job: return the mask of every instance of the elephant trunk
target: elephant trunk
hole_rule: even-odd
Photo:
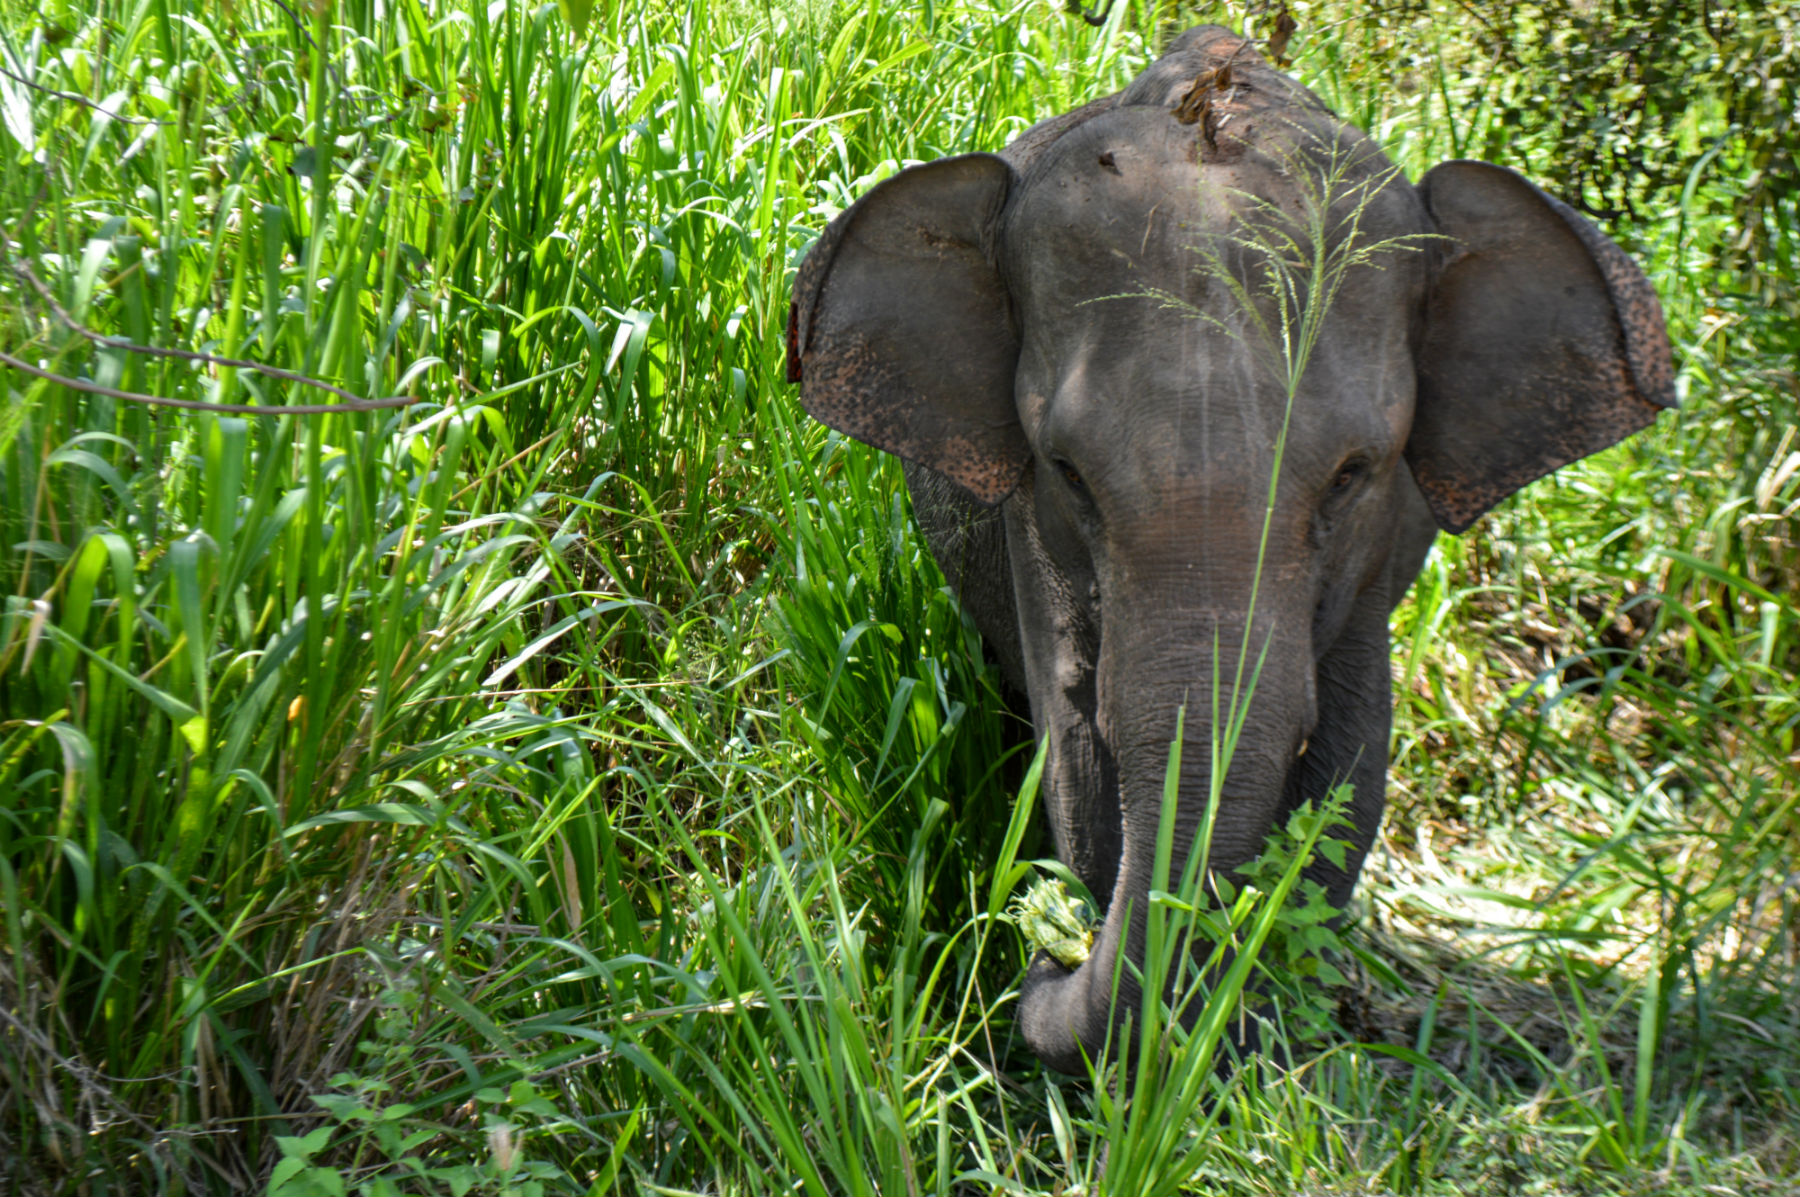
[[[1167,889],[1176,888],[1205,822],[1214,768],[1214,746],[1230,717],[1241,646],[1248,642],[1242,689],[1250,694],[1242,734],[1226,765],[1206,861],[1209,872],[1226,874],[1255,858],[1283,805],[1289,775],[1317,719],[1309,620],[1272,612],[1247,626],[1241,616],[1184,621],[1181,630],[1100,647],[1100,729],[1117,756],[1122,848],[1117,880],[1089,960],[1071,971],[1040,952],[1023,985],[1020,1018],[1027,1043],[1044,1062],[1064,1072],[1081,1073],[1111,1037],[1111,1058],[1126,1058],[1127,1047],[1116,1032],[1124,1013],[1138,1009],[1141,992],[1132,967],[1118,967],[1121,948],[1133,966],[1143,967],[1150,891],[1156,883],[1157,844],[1169,756],[1179,710],[1186,710]]]

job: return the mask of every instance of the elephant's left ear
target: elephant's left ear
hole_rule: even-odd
[[[1661,307],[1646,277],[1623,251],[1585,219],[1511,171],[1482,162],[1456,161],[1433,168],[1417,187],[1445,243],[1435,276],[1418,363],[1418,400],[1405,457],[1441,528],[1460,533],[1500,500],[1538,477],[1616,442],[1651,423],[1660,410],[1676,406],[1670,351]]]

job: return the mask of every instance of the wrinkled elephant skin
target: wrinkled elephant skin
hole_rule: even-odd
[[[1383,809],[1391,705],[1388,620],[1439,529],[1457,533],[1522,485],[1639,430],[1674,401],[1668,344],[1657,299],[1639,269],[1598,229],[1512,172],[1480,162],[1448,162],[1409,185],[1378,149],[1225,29],[1191,29],[1126,90],[1028,130],[999,155],[973,154],[911,167],[877,186],[829,225],[797,273],[789,331],[789,369],[812,416],[903,459],[921,530],[1049,745],[1043,793],[1058,852],[1106,907],[1092,958],[1072,971],[1039,954],[1022,993],[1020,1020],[1030,1046],[1050,1066],[1077,1073],[1115,1029],[1111,983],[1118,950],[1139,961],[1166,765],[1178,710],[1186,709],[1175,860],[1184,861],[1206,813],[1215,675],[1229,688],[1242,646],[1263,664],[1227,771],[1208,861],[1223,871],[1252,860],[1278,817],[1343,781],[1353,784],[1354,845],[1344,867],[1315,866],[1334,903],[1346,901]],[[1300,288],[1284,313],[1269,286],[1285,278]],[[1118,1009],[1137,1002],[1127,969]]]

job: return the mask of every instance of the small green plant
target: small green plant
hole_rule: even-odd
[[[1351,790],[1340,785],[1317,804],[1306,804],[1271,832],[1264,851],[1232,880],[1203,868],[1204,850],[1192,853],[1176,887],[1167,884],[1185,712],[1179,718],[1165,778],[1164,815],[1158,838],[1158,878],[1150,894],[1145,955],[1140,967],[1141,1003],[1126,1026],[1133,1053],[1123,1077],[1105,1056],[1095,1062],[1092,1117],[1096,1142],[1106,1144],[1105,1192],[1174,1195],[1189,1185],[1212,1151],[1207,1142],[1222,1112],[1235,1044],[1260,1041],[1263,1047],[1287,1057],[1289,1046],[1330,1026],[1324,996],[1315,983],[1340,979],[1323,954],[1339,946],[1332,924],[1339,914],[1304,872],[1319,856],[1340,863],[1348,846],[1330,835],[1344,825]],[[1260,1033],[1247,1032],[1253,1017]]]
[[[534,1147],[568,1130],[568,1120],[544,1088],[520,1075],[531,1070],[522,1060],[489,1065],[486,1075],[516,1078],[477,1085],[464,1103],[451,1110],[426,1105],[445,1086],[427,1065],[432,1053],[419,1040],[426,999],[415,979],[399,971],[375,999],[382,1011],[373,1021],[373,1034],[359,1044],[360,1067],[333,1075],[330,1092],[313,1094],[310,1101],[325,1114],[325,1121],[304,1134],[275,1136],[280,1158],[271,1172],[266,1197],[403,1197],[447,1192],[456,1197],[537,1197],[567,1188],[565,1169],[535,1155]]]
[[[1280,1013],[1265,1034],[1279,1036],[1294,1044],[1321,1038],[1336,1029],[1330,988],[1347,983],[1334,961],[1343,959],[1348,951],[1338,931],[1345,912],[1329,904],[1324,886],[1304,873],[1320,857],[1342,870],[1351,844],[1334,833],[1353,826],[1347,814],[1354,790],[1341,784],[1317,803],[1304,803],[1271,831],[1264,852],[1228,877],[1214,875],[1211,882],[1224,913],[1201,908],[1197,923],[1214,943],[1228,942],[1234,928],[1242,925],[1269,894],[1286,887],[1295,895],[1279,909],[1257,962],[1259,981],[1246,1000],[1246,1013],[1258,1017],[1272,1009]],[[1298,869],[1298,883],[1290,883],[1289,874]]]
[[[520,1079],[505,1088],[479,1088],[469,1103],[481,1126],[459,1133],[421,1117],[418,1105],[394,1099],[393,1083],[344,1072],[331,1079],[337,1093],[316,1095],[312,1099],[332,1120],[301,1136],[278,1136],[275,1141],[281,1156],[271,1174],[266,1197],[399,1197],[447,1192],[456,1197],[541,1197],[568,1176],[562,1167],[529,1155],[527,1127],[540,1127],[553,1134],[563,1115],[532,1084]]]

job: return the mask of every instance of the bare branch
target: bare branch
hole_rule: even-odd
[[[60,305],[51,291],[23,262],[13,262],[13,270],[32,287],[60,321],[76,333],[99,345],[143,355],[203,363],[225,368],[244,369],[275,379],[312,387],[340,396],[346,401],[340,404],[272,406],[207,404],[200,401],[164,399],[92,388],[89,384],[79,384],[59,376],[39,373],[43,377],[56,379],[74,387],[120,398],[202,410],[259,412],[271,414],[311,414],[348,410],[366,410],[404,406],[416,401],[412,396],[397,396],[378,399],[364,399],[340,387],[293,372],[252,361],[190,351],[137,345],[129,340],[98,333],[81,324]],[[31,367],[19,366],[29,372],[37,372]]]
[[[50,96],[78,104],[100,113],[111,120],[134,125],[164,126],[175,123],[169,120],[129,116],[115,112],[80,94],[56,90],[37,83],[0,65],[0,74],[5,76],[31,89]]]
[[[399,396],[369,400],[356,399],[340,404],[288,405],[221,404],[128,392],[57,374],[36,367],[4,351],[0,351],[0,362],[27,374],[83,392],[150,405],[233,414],[294,415],[318,414],[403,407],[418,402],[413,396]],[[156,352],[133,346],[127,346],[142,352]],[[159,351],[173,355],[178,351]],[[326,384],[314,382],[318,387]]]

